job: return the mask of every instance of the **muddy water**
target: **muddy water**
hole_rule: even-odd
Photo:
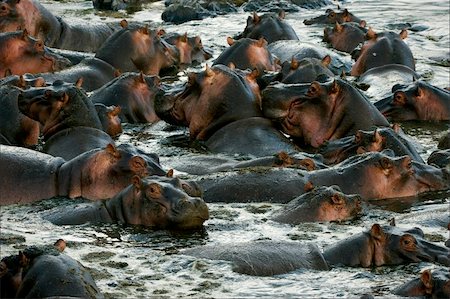
[[[61,205],[67,205],[73,202],[63,198],[47,200],[38,204],[23,206],[12,206],[1,209],[1,257],[15,252],[26,244],[50,244],[60,237],[68,241],[67,253],[91,269],[100,288],[110,298],[151,297],[214,297],[218,298],[253,297],[293,297],[318,298],[355,297],[365,293],[392,298],[391,291],[401,283],[416,276],[423,269],[437,267],[433,264],[423,263],[394,267],[381,267],[373,269],[351,268],[339,268],[326,272],[298,270],[288,274],[271,277],[257,278],[233,273],[228,262],[203,260],[180,255],[178,250],[195,245],[250,241],[259,239],[290,240],[301,242],[313,242],[323,248],[350,235],[369,228],[374,222],[385,223],[392,217],[397,218],[397,225],[403,227],[419,226],[426,232],[427,238],[441,244],[448,237],[448,232],[439,221],[448,221],[450,196],[446,194],[427,196],[425,203],[408,208],[408,200],[403,200],[394,206],[384,203],[388,209],[372,209],[358,221],[344,223],[305,224],[294,226],[278,224],[268,220],[269,214],[280,206],[275,204],[210,204],[211,219],[205,223],[204,230],[186,234],[117,225],[106,225],[56,226],[39,218],[39,212]],[[364,20],[377,31],[389,29],[398,30],[404,22],[427,28],[419,32],[410,32],[407,41],[417,61],[417,71],[433,84],[442,87],[450,86],[449,57],[449,19],[448,0],[434,1],[405,1],[372,0],[368,1],[345,1],[345,7]],[[62,15],[74,22],[117,21],[124,17],[162,26],[166,31],[201,35],[204,45],[213,48],[216,57],[226,46],[226,38],[243,30],[248,13],[243,12],[174,26],[161,23],[160,15],[164,7],[162,1],[146,5],[143,10],[128,16],[125,12],[110,14],[96,14],[89,1],[68,1],[60,2],[44,1],[45,5],[56,14]],[[174,144],[167,141],[169,136],[181,136],[181,140],[186,140],[186,131],[170,128],[161,122],[155,125],[137,126],[126,126],[126,132],[120,137],[119,142],[131,142],[147,151],[159,154],[164,167],[170,168],[171,160],[180,155],[202,152],[188,148],[184,142]],[[429,125],[403,124],[404,128],[421,149],[421,153],[425,159],[436,146],[438,137],[450,124],[433,124]],[[322,10],[305,10],[287,15],[287,19],[302,40],[322,45],[322,26],[304,26],[302,20],[321,14]]]

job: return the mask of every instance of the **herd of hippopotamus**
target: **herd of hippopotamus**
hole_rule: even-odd
[[[347,10],[335,11],[328,9],[324,15],[303,22],[307,24],[325,24],[323,39],[339,51],[351,53],[354,63],[349,65],[334,51],[299,41],[297,34],[285,20],[285,12],[249,15],[246,28],[238,35],[226,38],[229,45],[211,64],[212,51],[203,45],[199,36],[174,34],[123,20],[119,24],[73,25],[54,15],[36,0],[1,0],[0,8],[0,205],[27,204],[58,196],[87,199],[86,203],[55,208],[42,213],[43,218],[57,225],[74,225],[86,223],[119,223],[148,226],[157,229],[199,229],[209,217],[208,202],[269,202],[285,204],[270,216],[273,221],[295,225],[302,222],[346,221],[360,217],[364,209],[371,208],[369,201],[415,196],[428,192],[441,192],[450,190],[450,130],[443,135],[437,151],[424,161],[409,138],[395,122],[408,120],[450,122],[450,91],[426,83],[416,72],[413,54],[405,42],[408,32],[377,32]],[[427,241],[421,228],[401,229],[392,224],[385,226],[376,223],[368,230],[321,250],[316,245],[293,242],[262,241],[221,246],[209,245],[186,249],[181,254],[233,262],[233,271],[250,275],[269,276],[301,269],[327,270],[333,267],[366,267],[403,264],[424,261],[450,267],[450,242],[440,245]],[[74,297],[101,298],[102,294],[87,270],[78,262],[62,253],[66,243],[60,239],[53,247],[30,246],[16,255],[4,257],[0,264],[1,298]],[[200,145],[212,153],[230,154],[230,158],[213,155],[182,156],[162,167],[157,154],[146,152],[131,144],[116,144],[115,138],[122,133],[122,123],[154,123],[159,121],[187,128],[192,145]],[[396,289],[397,295],[450,298],[450,275],[448,270],[424,271],[419,278]],[[393,83],[388,94],[369,100],[364,91],[374,79],[391,73],[398,75],[405,81]],[[187,72],[187,80],[175,85],[161,77],[187,65],[209,62],[202,72]],[[357,77],[354,82],[344,75]],[[244,160],[235,156],[252,157]]]

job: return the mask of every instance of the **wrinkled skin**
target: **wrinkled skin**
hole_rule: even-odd
[[[359,24],[350,22],[343,23],[341,24],[337,22],[333,27],[326,27],[324,30],[324,35],[323,40],[331,45],[334,49],[348,53],[352,53],[352,52],[357,46],[365,41],[365,37],[367,30],[364,28],[366,23],[362,20]]]
[[[174,178],[163,180],[159,177],[152,177],[141,179],[136,175],[132,180],[132,184],[124,189],[111,199],[104,201],[77,206],[69,211],[67,207],[63,210],[60,209],[49,214],[45,218],[55,224],[61,225],[91,223],[111,223],[116,222],[128,224],[148,226],[158,228],[185,229],[190,229],[199,228],[209,217],[208,209],[204,201],[198,197],[192,197],[186,193],[182,186],[182,182],[179,178]]]
[[[0,274],[1,298],[64,298],[68,297],[89,298],[104,298],[88,270],[82,264],[65,254],[61,253],[64,249],[65,245],[64,241],[58,240],[64,242],[63,248],[51,248],[39,248],[34,246],[30,246],[26,248],[17,255],[3,257],[0,263]]]
[[[123,122],[134,123],[152,123],[160,121],[154,110],[154,102],[156,93],[159,91],[158,87],[160,83],[159,77],[155,76],[149,76],[142,73],[124,73],[91,94],[89,98],[94,103],[100,103],[108,106],[113,105],[121,108],[120,113],[120,118]]]
[[[406,297],[421,297],[423,296],[427,298],[437,299],[440,298],[450,298],[450,274],[448,269],[439,269],[432,272],[428,269],[423,271],[420,275],[420,277],[407,282],[400,286],[395,289],[393,293],[399,296]]]
[[[104,132],[105,132],[112,137],[116,137],[120,135],[123,131],[119,115],[121,111],[121,108],[116,106],[105,106],[104,104],[96,103],[94,105],[101,123]]]
[[[296,143],[317,148],[326,141],[338,139],[353,134],[358,130],[364,130],[374,126],[389,126],[388,122],[374,106],[367,99],[361,92],[345,81],[340,79],[336,79],[332,82],[320,83],[316,81],[310,84],[272,84],[262,92],[262,109],[264,116],[275,121],[283,132],[295,138]]]
[[[349,22],[354,22],[358,23],[362,20],[356,17],[346,9],[342,10],[344,11],[336,12],[331,9],[327,9],[324,15],[319,16],[308,20],[304,20],[303,24],[307,25],[318,24],[331,24]]]
[[[280,82],[287,84],[300,83],[310,83],[316,80],[317,77],[320,76],[334,77],[334,75],[328,67],[331,61],[331,57],[327,55],[321,60],[314,58],[305,58],[299,61],[294,58],[289,62],[284,62],[282,65],[282,69],[280,73],[283,78],[278,78]]]
[[[370,230],[357,234],[347,239],[345,239],[325,249],[323,255],[330,266],[339,266],[364,267],[405,264],[423,261],[430,262],[436,262],[446,266],[450,265],[450,249],[439,246],[425,240],[423,231],[419,228],[406,229],[402,229],[392,226],[381,226],[375,223]]]
[[[350,72],[352,76],[359,76],[371,68],[389,64],[399,64],[407,66],[413,70],[415,70],[415,62],[411,51],[407,44],[403,41],[407,36],[407,31],[403,30],[398,34],[394,32],[387,32],[376,33],[372,30],[370,28],[366,34],[366,41],[363,45],[357,59]]]
[[[0,146],[0,160],[2,167],[0,171],[0,187],[3,191],[0,195],[0,205],[4,205],[33,202],[57,196],[66,196],[71,198],[82,197],[92,200],[111,198],[127,186],[134,175],[142,177],[150,175],[165,175],[165,171],[159,166],[159,161],[155,155],[147,155],[129,145],[122,145],[116,148],[112,144],[102,149],[95,149],[80,155],[67,162],[61,158],[22,148],[7,146]]]
[[[244,70],[248,68],[251,69],[256,69],[261,73],[266,70],[269,71],[274,71],[279,69],[279,66],[275,63],[273,58],[267,47],[267,42],[262,38],[258,40],[247,38],[243,38],[239,40],[233,40],[232,38],[228,38],[227,40],[230,47],[224,50],[214,62],[213,65],[218,65],[220,64],[228,66],[232,63],[236,68]]]
[[[389,119],[393,121],[421,120],[430,121],[446,121],[450,120],[450,91],[436,87],[422,81],[416,81],[406,86],[398,85],[394,86],[392,90],[393,95],[375,103],[375,106]]]
[[[179,53],[180,64],[185,64],[189,65],[195,63],[201,63],[211,58],[212,54],[210,50],[204,48],[200,36],[188,37],[187,34],[181,35],[179,34],[163,35],[164,40],[168,43],[176,47]]]
[[[284,21],[285,17],[284,11],[281,11],[277,14],[271,13],[267,13],[263,15],[259,16],[255,13],[247,19],[246,27],[243,32],[235,37],[237,39],[246,38],[257,39],[264,38],[269,44],[275,41],[280,40],[297,40],[299,39],[294,30],[291,26]]]
[[[361,210],[361,197],[358,195],[347,195],[341,192],[338,186],[330,187],[318,187],[292,200],[285,206],[274,212],[271,219],[277,222],[296,225],[305,222],[320,222],[343,221],[356,219],[360,216]]]
[[[66,59],[56,54],[49,52],[44,45],[44,43],[29,36],[27,30],[4,33],[0,33],[0,79],[8,75],[22,75],[26,73],[52,72],[61,70],[71,65],[70,62]]]
[[[311,243],[286,242],[264,241],[258,241],[200,246],[184,250],[180,253],[200,258],[216,260],[224,260],[232,262],[232,268],[235,272],[249,275],[260,276],[271,276],[290,272],[299,269],[330,270],[325,262],[321,253],[317,246]]]
[[[163,120],[171,124],[185,126],[189,127],[190,137],[193,140],[206,140],[219,129],[232,122],[237,120],[261,115],[259,107],[252,90],[248,85],[244,79],[227,67],[222,65],[217,65],[199,73],[188,73],[189,79],[183,91],[175,95],[157,95],[155,102],[155,110],[158,116]]]

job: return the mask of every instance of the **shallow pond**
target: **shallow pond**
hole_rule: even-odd
[[[233,273],[228,262],[203,260],[177,254],[180,249],[196,245],[249,241],[261,239],[284,240],[294,240],[300,242],[315,242],[321,249],[352,234],[368,229],[375,222],[385,224],[394,216],[399,227],[421,226],[429,239],[440,243],[449,237],[448,231],[434,220],[448,218],[450,197],[448,193],[429,197],[421,205],[408,208],[398,204],[393,211],[382,209],[373,209],[359,220],[347,223],[304,224],[295,226],[279,224],[267,219],[269,214],[281,206],[276,204],[210,204],[211,219],[205,223],[204,230],[191,233],[178,233],[115,225],[56,226],[40,218],[38,212],[59,205],[71,204],[71,200],[58,198],[31,205],[1,207],[1,256],[15,253],[26,244],[49,244],[62,237],[69,243],[65,252],[90,268],[98,285],[107,297],[115,298],[182,297],[210,297],[221,298],[252,297],[290,297],[315,298],[357,297],[365,293],[392,298],[391,291],[402,282],[415,277],[425,268],[436,268],[433,264],[423,263],[394,267],[381,267],[372,269],[354,268],[337,268],[327,272],[298,270],[288,274],[271,277],[254,277]],[[448,0],[432,1],[396,1],[380,0],[358,1],[354,0],[340,4],[361,18],[377,31],[389,29],[397,30],[405,23],[425,26],[425,30],[418,32],[410,32],[407,41],[416,59],[417,71],[431,83],[440,87],[450,86],[449,12]],[[96,21],[117,21],[125,17],[129,20],[152,22],[152,26],[162,26],[166,31],[200,35],[204,45],[212,48],[216,57],[227,46],[225,37],[235,35],[244,29],[248,13],[243,12],[177,25],[162,24],[160,16],[164,6],[163,1],[144,5],[144,10],[128,15],[124,12],[109,14],[95,12],[90,1],[66,1],[62,2],[42,1],[50,10],[75,22]],[[163,122],[154,125],[136,126],[125,125],[126,132],[119,138],[119,142],[131,142],[145,150],[159,154],[164,168],[170,168],[171,160],[180,155],[199,152],[183,146],[177,146],[161,141],[172,135],[186,136],[186,130],[168,128]],[[422,156],[426,158],[436,147],[439,134],[448,128],[450,124],[436,124],[420,125],[413,123],[403,125],[404,129],[420,147]],[[326,8],[315,10],[302,9],[296,13],[287,14],[286,19],[293,26],[301,40],[326,46],[321,40],[323,32],[322,26],[304,26],[303,20],[323,13]]]

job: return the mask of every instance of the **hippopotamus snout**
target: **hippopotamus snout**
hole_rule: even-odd
[[[62,56],[49,51],[46,47],[44,50],[44,59],[46,59],[52,61],[52,70],[55,71],[59,71],[64,69],[67,68],[72,65],[71,61],[68,59]]]
[[[448,173],[444,169],[440,169],[433,166],[413,161],[412,166],[417,179],[424,189],[423,191],[434,190],[444,190],[450,188],[450,181]]]

